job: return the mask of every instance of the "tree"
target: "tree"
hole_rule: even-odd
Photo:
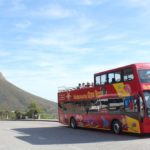
[[[29,118],[38,119],[39,114],[41,111],[41,109],[37,103],[33,102],[31,102],[28,107],[27,116],[28,114]]]
[[[0,110],[0,118],[1,120],[8,119],[9,119],[9,111],[5,110]]]
[[[21,119],[22,117],[22,115],[20,111],[19,110],[15,110],[16,119]]]

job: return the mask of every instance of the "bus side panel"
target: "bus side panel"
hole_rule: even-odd
[[[110,124],[108,119],[105,119],[108,117],[101,116],[98,114],[87,114],[89,115],[84,115],[79,117],[83,119],[82,123],[80,120],[80,124],[82,127],[89,128],[94,128],[99,129],[110,130],[109,124]]]
[[[126,116],[123,117],[121,121],[122,125],[122,128],[124,132],[137,133],[141,133],[140,124],[138,120],[133,118],[126,115]]]
[[[77,114],[76,119],[78,123],[78,126],[88,128],[94,128],[107,130],[111,130],[113,120],[119,120],[121,122],[122,126],[122,131],[124,132],[137,133],[141,133],[140,125],[138,120],[133,118],[126,115],[114,115],[100,114],[102,115],[98,114],[99,115],[94,114],[91,114],[87,115],[78,115]]]
[[[145,118],[143,123],[141,123],[142,129],[142,133],[150,133],[150,119],[149,118]]]
[[[59,122],[65,124],[65,125],[69,125],[70,123],[70,118],[73,117],[74,117],[77,123],[77,126],[80,127],[89,128],[93,128],[105,130],[111,130],[112,122],[114,120],[119,120],[121,122],[122,126],[122,130],[123,132],[136,133],[141,133],[139,121],[138,120],[133,118],[126,115],[118,115],[98,114],[90,114],[86,115],[74,114],[65,114],[61,112],[60,114],[59,112]],[[148,127],[142,132],[149,132],[150,127],[149,129]]]

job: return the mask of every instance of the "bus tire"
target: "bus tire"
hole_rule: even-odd
[[[70,127],[74,129],[78,128],[77,127],[77,124],[75,119],[73,118],[71,118],[70,121]]]
[[[112,123],[112,131],[116,134],[120,134],[122,131],[122,127],[120,121],[116,120],[115,119]]]

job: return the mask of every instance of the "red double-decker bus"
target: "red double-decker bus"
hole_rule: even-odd
[[[150,133],[150,63],[139,63],[137,64],[133,64],[118,68],[94,74],[94,84],[92,85],[88,84],[83,86],[79,86],[75,88],[71,88],[67,89],[59,90],[58,95],[58,105],[59,121],[64,124],[71,126],[73,128],[79,127],[92,128],[107,130],[111,130],[115,133],[118,134],[122,132],[140,133]]]

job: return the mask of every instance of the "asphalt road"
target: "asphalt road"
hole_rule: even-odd
[[[0,150],[131,150],[129,149],[136,150],[150,150],[150,135],[144,136],[145,137],[140,137],[136,135],[130,134],[114,135],[113,133],[107,132],[103,132],[98,130],[80,129],[72,129],[62,125],[57,122],[27,121],[0,121]]]

